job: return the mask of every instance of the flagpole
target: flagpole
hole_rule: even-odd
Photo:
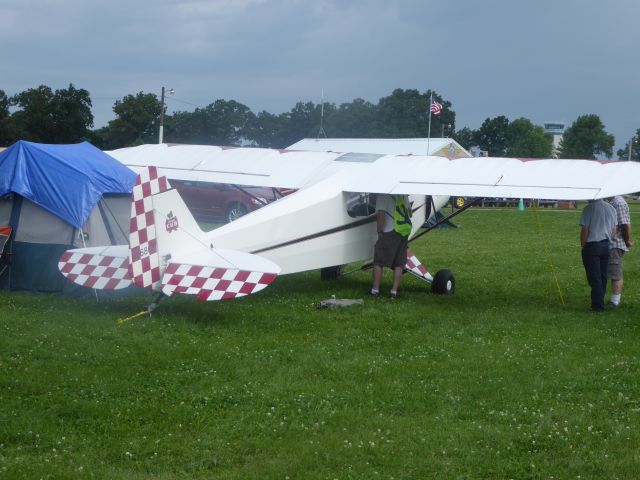
[[[428,109],[429,113],[428,124],[428,136],[427,151],[427,155],[431,154],[430,153],[430,137],[431,123],[431,119],[433,100],[433,92],[431,91],[430,99]]]

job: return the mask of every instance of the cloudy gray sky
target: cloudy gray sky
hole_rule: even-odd
[[[640,126],[640,108],[638,47],[640,43],[640,3],[636,0],[319,0],[154,0],[0,0],[0,88],[10,95],[44,84],[54,89],[68,87],[69,83],[91,92],[96,127],[113,119],[112,104],[126,95],[142,91],[160,94],[162,85],[175,89],[175,95],[167,100],[168,110],[193,110],[194,106],[205,106],[219,98],[243,102],[255,112],[266,110],[274,114],[290,110],[299,100],[319,103],[322,90],[326,100],[339,104],[361,97],[374,103],[397,88],[433,89],[454,105],[458,127],[478,128],[485,118],[504,115],[511,119],[526,117],[538,124],[548,121],[563,121],[569,126],[580,114],[599,114],[609,132],[616,136],[616,148],[622,147]]]

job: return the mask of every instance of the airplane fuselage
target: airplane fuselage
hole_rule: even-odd
[[[350,194],[344,192],[332,182],[332,178],[328,178],[208,233],[207,238],[215,248],[223,248],[243,251],[267,258],[281,267],[281,274],[293,273],[346,264],[372,258],[374,245],[377,237],[374,212],[368,215],[353,217],[348,213],[347,206]],[[446,204],[448,196],[435,197],[428,216],[426,196],[410,196],[413,203],[413,235],[425,221]]]

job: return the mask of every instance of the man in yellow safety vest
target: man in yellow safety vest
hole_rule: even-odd
[[[370,293],[371,297],[379,297],[380,287],[384,266],[393,269],[393,282],[389,294],[392,299],[397,298],[397,292],[407,259],[408,239],[412,229],[411,218],[411,206],[407,195],[398,195],[378,194],[376,201],[376,222],[378,238],[374,248],[373,284]]]

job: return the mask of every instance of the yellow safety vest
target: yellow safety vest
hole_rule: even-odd
[[[408,237],[410,235],[412,228],[412,224],[410,216],[410,206],[407,205],[405,201],[405,196],[398,195],[394,195],[395,208],[394,209],[394,231],[404,237]]]

